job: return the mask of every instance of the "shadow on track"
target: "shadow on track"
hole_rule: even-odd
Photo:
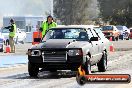
[[[42,71],[41,73],[40,71],[37,77],[30,77],[28,73],[25,73],[13,75],[5,77],[0,78],[1,79],[54,79],[67,78],[76,77],[76,72],[74,71],[62,71],[52,72],[46,71]],[[93,74],[99,71],[92,71]]]
[[[25,73],[13,75],[5,77],[0,78],[1,79],[53,79],[66,78],[75,77],[76,76],[76,72],[66,72],[60,71],[54,72],[42,71],[44,72],[39,72],[38,77],[30,77],[28,73]]]

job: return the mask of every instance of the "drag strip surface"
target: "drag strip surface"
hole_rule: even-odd
[[[53,73],[47,72],[40,72],[38,78],[30,78],[27,71],[27,63],[26,65],[22,64],[23,65],[20,65],[8,68],[4,68],[0,70],[0,88],[59,88],[81,88],[79,87],[88,88],[121,88],[125,88],[120,85],[122,84],[87,84],[83,86],[78,85],[76,81],[75,74],[70,72],[66,72],[66,74],[64,70],[64,72]],[[93,75],[94,74],[128,74],[132,75],[132,68],[131,70],[132,64],[132,51],[122,51],[120,52],[114,52],[110,53],[110,54],[108,58],[109,62],[108,63],[108,70],[105,72],[98,72],[97,68],[96,66],[92,66]],[[131,88],[131,83],[128,85],[124,84],[123,86],[125,86],[127,88]]]

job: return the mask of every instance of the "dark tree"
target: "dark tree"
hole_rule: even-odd
[[[132,26],[131,21],[132,23],[132,12],[131,14],[132,10],[131,11],[132,7],[132,0],[98,0],[99,2],[100,11],[100,15],[103,19],[104,21],[108,21],[111,23],[109,24],[118,25],[127,25],[128,27]]]
[[[99,10],[98,9],[98,4],[97,0],[54,0],[54,16],[60,20],[61,20],[62,24],[70,25],[71,24],[90,24],[90,22],[94,19],[98,17]]]

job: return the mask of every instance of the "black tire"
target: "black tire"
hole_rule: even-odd
[[[6,47],[8,44],[9,46],[9,40],[8,38],[5,42]]]
[[[120,40],[119,39],[119,37],[116,37],[116,41]]]
[[[36,66],[35,65],[35,64],[28,62],[28,70],[30,77],[37,77],[39,70],[40,69]]]
[[[113,35],[112,37],[112,41],[115,41],[115,37]]]
[[[99,72],[105,72],[107,68],[107,54],[104,50],[104,52],[101,59],[97,64]]]
[[[1,47],[0,52],[3,52],[4,51],[3,46],[2,44],[2,49]]]
[[[3,49],[0,49],[0,52],[3,52]]]
[[[91,74],[91,65],[89,57],[90,59],[89,55],[87,58],[86,56],[86,61],[84,65],[82,66],[86,73],[86,75]]]
[[[130,38],[129,37],[125,40],[129,40]]]
[[[76,80],[79,85],[83,85],[86,84],[87,80],[84,76],[78,76],[78,74],[77,72]]]
[[[20,43],[24,44],[24,40]]]

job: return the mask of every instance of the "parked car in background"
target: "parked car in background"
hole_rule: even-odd
[[[24,42],[26,37],[26,33],[21,31],[19,28],[17,28],[15,37],[14,38],[15,43],[21,42],[20,43],[24,44]],[[2,28],[1,31],[2,36],[4,36],[5,42],[5,43],[9,42],[9,29]]]
[[[130,32],[130,39],[132,39],[132,28],[129,28]]]
[[[116,26],[120,33],[119,38],[120,39],[125,40],[123,39],[129,40],[130,36],[130,30],[125,26]]]
[[[0,34],[0,52],[3,52],[4,48],[4,38],[1,34],[1,31]]]
[[[117,28],[115,27],[117,26],[109,25],[108,26],[104,26],[102,27],[102,31],[106,37],[106,38],[110,39],[111,36],[112,38],[112,40],[115,41],[115,40],[118,41],[119,37],[119,32]]]
[[[41,41],[43,42],[38,45],[36,45],[29,49],[28,50],[28,71],[30,76],[37,76],[38,72],[39,72],[39,68],[43,68],[44,70],[54,72],[58,70],[66,70],[77,71],[80,65],[86,72],[86,74],[90,74],[91,70],[91,66],[97,64],[98,68],[99,71],[102,72],[106,71],[107,67],[107,58],[109,47],[109,41],[100,30],[92,28],[88,26],[77,25],[75,26],[68,26],[53,28],[49,29],[44,38],[47,41]]]

